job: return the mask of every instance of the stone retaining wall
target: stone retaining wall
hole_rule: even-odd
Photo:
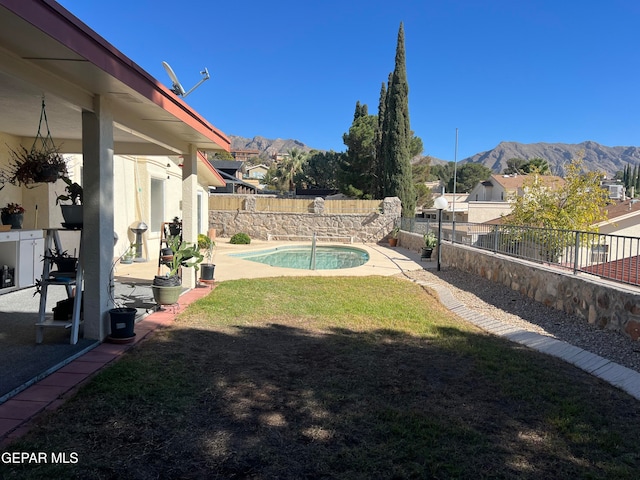
[[[634,287],[607,281],[587,274],[576,275],[539,264],[488,252],[456,244],[452,245],[447,242],[442,244],[441,262],[444,266],[474,273],[487,279],[504,285],[544,304],[577,316],[602,328],[617,330],[634,340],[640,339],[640,289]]]
[[[209,210],[209,228],[216,228],[216,235],[222,237],[230,237],[236,233],[242,232],[247,234],[252,238],[266,240],[270,238],[283,239],[311,238],[315,232],[323,241],[329,237],[339,239],[353,239],[353,241],[375,243],[385,238],[399,220],[401,212],[401,201],[396,197],[384,198],[382,212],[329,214],[324,214],[324,200],[320,198],[314,199],[313,213],[263,212],[255,211],[255,195],[246,195],[243,209],[233,211]]]

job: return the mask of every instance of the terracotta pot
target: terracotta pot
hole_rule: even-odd
[[[389,238],[389,244],[392,248],[393,247],[397,246],[398,240],[397,238]]]

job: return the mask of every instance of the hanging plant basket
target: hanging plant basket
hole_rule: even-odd
[[[68,176],[66,161],[55,145],[51,136],[46,115],[45,103],[43,98],[39,125],[35,140],[30,150],[21,145],[18,149],[10,149],[10,159],[8,169],[2,172],[2,180],[17,186],[27,186],[40,183],[53,183],[60,179]],[[46,137],[42,132],[46,129]]]

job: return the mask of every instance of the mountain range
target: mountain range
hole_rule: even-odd
[[[491,169],[495,173],[502,173],[506,167],[508,159],[517,158],[528,160],[534,158],[541,158],[547,160],[551,168],[552,173],[563,176],[564,168],[580,151],[584,151],[583,164],[584,170],[604,172],[608,177],[613,177],[618,171],[622,171],[628,164],[632,166],[640,165],[640,147],[628,146],[605,146],[592,141],[586,141],[578,144],[552,143],[538,143],[526,144],[515,142],[502,142],[492,149],[460,160],[460,163],[480,163]],[[309,151],[314,149],[299,141],[278,139],[272,140],[258,136],[251,138],[229,135],[232,149],[246,149],[257,150],[268,156],[278,153],[285,153],[294,148],[304,151]],[[445,160],[433,159],[433,163],[445,163]]]

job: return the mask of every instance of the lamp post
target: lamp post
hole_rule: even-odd
[[[442,210],[448,207],[448,202],[444,196],[440,196],[434,200],[434,205],[438,212],[438,224],[437,259],[437,271],[441,271],[441,253],[442,231]]]

